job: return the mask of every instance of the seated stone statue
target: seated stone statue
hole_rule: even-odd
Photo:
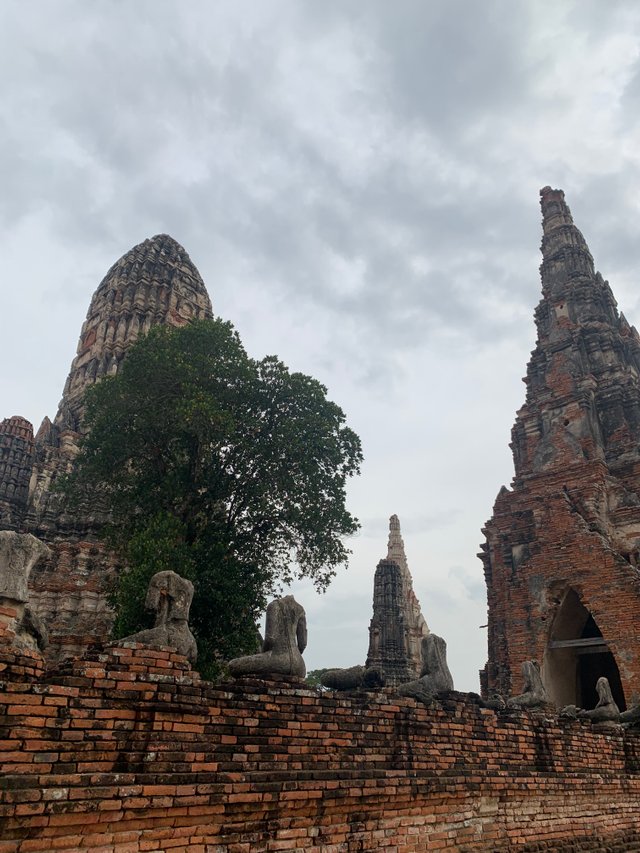
[[[13,633],[12,644],[17,648],[43,651],[47,644],[47,631],[43,622],[30,608],[28,601],[28,580],[32,569],[40,560],[50,555],[50,550],[44,543],[30,534],[21,534],[11,531],[0,531],[0,604],[10,609],[15,615],[1,617]]]
[[[506,703],[507,707],[529,709],[540,708],[551,704],[545,688],[542,682],[539,666],[537,661],[525,661],[522,665],[522,673],[524,681],[524,689],[523,693],[509,698]]]
[[[270,602],[266,611],[265,637],[261,653],[237,658],[230,661],[228,665],[230,673],[234,676],[257,675],[261,676],[282,675],[304,678],[306,674],[306,668],[302,655],[307,643],[307,632],[305,611],[291,594]]]
[[[620,721],[620,711],[613,697],[609,682],[606,677],[600,677],[596,684],[596,690],[598,694],[599,700],[596,706],[593,710],[581,710],[577,716],[590,719],[594,722],[601,723],[616,723]]]
[[[600,677],[596,684],[596,690],[598,694],[599,700],[595,708],[591,710],[587,710],[578,708],[574,705],[567,706],[560,711],[560,717],[570,719],[591,719],[594,723],[609,724],[609,725],[621,722],[621,714],[612,694],[608,679],[604,677]]]
[[[486,700],[479,697],[479,702],[480,706],[496,711],[503,711],[506,707],[506,703],[502,695],[494,691]]]
[[[114,645],[120,645],[126,642],[135,642],[152,647],[167,646],[186,657],[193,664],[197,659],[197,647],[195,639],[188,626],[188,616],[194,592],[193,584],[172,571],[160,571],[151,578],[145,602],[145,609],[155,611],[155,624],[153,628],[141,631],[117,641]]]
[[[9,600],[20,603],[26,602],[28,598],[28,580],[32,569],[42,558],[50,554],[49,548],[42,542],[30,534],[21,534],[3,529],[0,533],[0,597]]]
[[[335,690],[365,689],[375,689],[384,686],[384,678],[382,674],[378,669],[373,667],[369,668],[359,665],[344,669],[328,669],[320,676],[320,681],[323,686]]]
[[[400,685],[398,689],[398,694],[418,699],[425,704],[430,704],[437,693],[449,691],[454,689],[453,680],[446,661],[446,643],[444,639],[431,633],[422,639],[421,649],[422,653],[422,666],[421,675],[419,679]]]

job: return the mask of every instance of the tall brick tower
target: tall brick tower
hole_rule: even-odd
[[[399,684],[420,677],[422,662],[421,640],[430,632],[413,589],[412,579],[408,566],[398,516],[392,515],[390,521],[387,557],[378,563],[374,578],[373,614],[369,631],[369,649],[366,663],[367,667],[375,667],[382,672],[388,685]]]
[[[168,235],[159,235],[131,249],[109,271],[92,298],[59,408],[53,423],[45,418],[34,440],[24,419],[12,418],[0,424],[0,528],[9,527],[32,533],[48,543],[54,556],[34,569],[30,579],[32,605],[49,629],[51,643],[49,654],[54,659],[74,654],[107,636],[112,619],[105,597],[106,585],[117,567],[113,556],[106,550],[97,535],[106,518],[99,505],[70,514],[54,488],[58,478],[69,470],[82,437],[83,397],[86,388],[104,376],[116,374],[129,346],[156,324],[182,325],[193,319],[212,316],[211,305],[203,281],[184,249]]]
[[[640,699],[640,357],[640,337],[618,310],[609,285],[595,269],[585,240],[573,221],[562,190],[541,189],[543,228],[541,277],[543,295],[535,313],[538,338],[527,369],[525,403],[518,413],[511,435],[515,474],[511,489],[503,487],[498,495],[481,554],[488,591],[489,624],[487,665],[481,675],[483,692],[514,693],[520,689],[520,667],[524,660],[535,658],[541,663],[544,683],[557,705],[595,706],[595,682],[600,675],[608,677],[620,707]]]

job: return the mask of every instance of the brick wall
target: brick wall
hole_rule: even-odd
[[[567,590],[574,589],[586,609],[594,618],[618,666],[627,708],[640,702],[640,636],[636,627],[640,620],[640,572],[620,553],[623,521],[636,535],[640,529],[640,508],[635,505],[612,514],[621,522],[616,528],[602,521],[600,510],[608,499],[610,480],[601,463],[596,461],[573,469],[531,477],[512,490],[503,490],[496,499],[493,516],[484,529],[487,539],[482,555],[488,594],[489,620],[489,660],[485,676],[485,693],[498,692],[507,696],[518,692],[522,662],[535,658],[541,663],[546,686],[546,658],[562,600]],[[625,512],[635,518],[631,524]]]
[[[184,659],[167,651],[116,648],[67,665],[47,675],[35,655],[15,656],[6,647],[0,658],[0,851],[179,851],[227,853],[305,850],[336,851],[509,850],[535,851],[640,850],[640,737],[618,730],[598,731],[587,722],[565,722],[518,712],[499,715],[479,707],[473,696],[453,693],[432,709],[386,694],[320,695],[295,683],[248,680],[216,686],[200,681]]]

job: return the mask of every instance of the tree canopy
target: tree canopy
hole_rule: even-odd
[[[191,621],[202,658],[227,657],[256,647],[255,623],[270,594],[296,576],[311,578],[318,589],[323,590],[349,555],[342,538],[356,532],[360,525],[345,507],[346,479],[359,472],[362,456],[359,438],[346,424],[343,410],[327,399],[325,387],[309,376],[291,372],[273,355],[259,361],[249,358],[231,324],[218,320],[198,321],[181,328],[156,327],[129,351],[117,376],[105,379],[88,390],[84,423],[87,433],[70,480],[72,495],[98,494],[112,517],[106,533],[109,543],[121,556],[127,568],[121,573],[115,595],[117,637],[144,627],[143,603],[147,582],[156,571],[172,569],[192,580],[195,587]]]

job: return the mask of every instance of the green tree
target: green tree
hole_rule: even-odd
[[[346,426],[343,411],[326,397],[326,388],[309,376],[291,372],[274,356],[257,361],[249,358],[231,324],[216,320],[195,322],[179,329],[158,326],[130,350],[118,374],[93,386],[86,395],[85,438],[67,487],[71,496],[84,501],[94,495],[108,509],[111,520],[104,535],[126,565],[113,596],[117,615],[114,634],[120,637],[146,626],[143,599],[151,575],[170,568],[191,579],[195,587],[191,624],[198,641],[201,664],[210,674],[211,662],[256,649],[256,621],[269,595],[296,576],[311,578],[318,590],[323,590],[349,555],[342,538],[356,532],[360,524],[345,508],[346,479],[358,472],[362,457],[359,437]]]
[[[319,668],[321,669],[312,670],[308,672],[305,679],[305,683],[309,686],[321,689],[324,689],[321,683],[321,678],[324,673],[328,671],[328,668]]]

